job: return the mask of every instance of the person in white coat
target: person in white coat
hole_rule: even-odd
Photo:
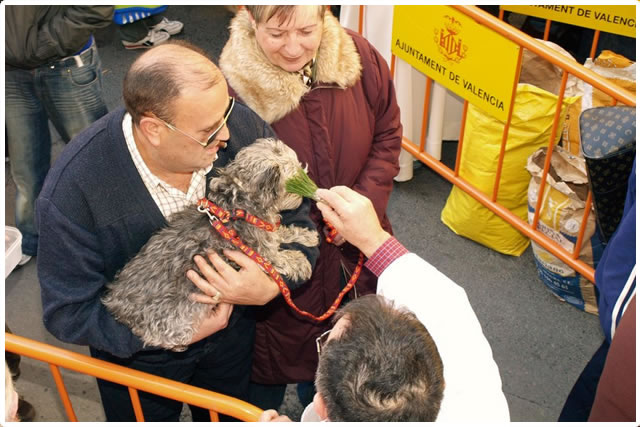
[[[302,416],[302,421],[402,421],[473,422],[510,422],[509,410],[502,386],[500,374],[487,339],[463,289],[423,259],[412,253],[380,227],[376,212],[367,198],[348,188],[340,186],[329,190],[321,189],[315,194],[323,201],[317,204],[325,219],[331,223],[345,239],[360,249],[368,259],[365,266],[379,277],[377,294],[387,299],[372,298],[368,301],[352,301],[337,314],[334,327],[327,336],[318,338],[319,361],[316,377],[317,394]],[[375,337],[362,338],[368,329],[360,327],[364,321],[377,323],[372,326],[380,335],[394,335],[390,341]],[[282,421],[288,419],[273,410],[263,412],[262,421]],[[411,371],[411,375],[389,375],[389,366],[403,366]],[[421,354],[411,347],[401,350],[400,343],[414,340],[422,350]],[[393,333],[389,334],[390,320],[394,310],[397,314]],[[372,316],[367,316],[362,306],[370,303]],[[359,337],[354,332],[356,328],[361,332]],[[431,338],[437,350],[429,344]],[[349,308],[356,303],[360,308]]]

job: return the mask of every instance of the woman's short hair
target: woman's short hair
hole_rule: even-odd
[[[279,24],[282,24],[289,20],[295,10],[296,5],[252,5],[250,6],[245,6],[255,21],[259,24],[269,21],[273,16],[277,16],[279,20]],[[326,6],[322,5],[318,5],[318,18],[323,18]]]

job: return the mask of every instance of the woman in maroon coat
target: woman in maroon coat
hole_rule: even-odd
[[[336,18],[323,6],[249,6],[237,13],[230,26],[230,38],[222,52],[219,64],[233,92],[271,125],[278,136],[295,150],[301,162],[307,164],[310,177],[323,189],[345,184],[372,200],[384,229],[391,232],[391,226],[385,213],[398,163],[402,134],[399,110],[387,63],[375,48],[359,35],[341,27]],[[296,314],[281,297],[258,309],[252,379],[255,383],[272,386],[267,388],[275,401],[253,400],[258,405],[277,408],[286,384],[313,381],[317,363],[315,339],[332,326],[330,320],[319,323]],[[292,294],[297,307],[317,315],[325,313],[345,284],[342,265],[349,276],[358,261],[358,250],[339,237],[332,243],[323,242],[315,269],[310,281]],[[377,278],[365,268],[349,298],[376,292]],[[322,234],[324,226],[321,214],[314,205],[311,216]]]

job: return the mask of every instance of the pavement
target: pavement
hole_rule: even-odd
[[[415,163],[413,180],[402,183],[395,183],[388,210],[395,234],[409,249],[427,260],[465,289],[490,344],[500,371],[512,421],[556,421],[566,398],[576,379],[603,339],[597,317],[580,311],[556,298],[538,278],[530,247],[519,257],[503,255],[455,234],[440,221],[440,214],[451,189],[451,184],[423,165]],[[5,320],[14,333],[84,354],[88,354],[88,348],[60,342],[46,331],[42,323],[42,309],[35,259],[13,271],[5,281]],[[224,6],[170,6],[167,15],[171,19],[178,19],[185,23],[184,33],[174,37],[196,43],[216,60],[228,36],[227,24],[233,14]],[[66,421],[66,417],[47,364],[23,357],[21,365],[22,374],[16,384],[18,391],[35,406],[37,413],[36,421]],[[104,91],[110,111],[121,104],[121,84],[125,71],[140,51],[126,51],[120,43],[116,29],[113,25],[95,34],[103,66]],[[79,421],[105,421],[94,378],[63,370],[63,377]],[[10,162],[5,164],[5,225],[14,225],[15,187],[11,178]],[[302,410],[293,387],[289,386],[281,411],[296,421]],[[448,141],[443,148],[443,161],[450,165],[454,162],[456,144]],[[55,140],[53,150],[54,158],[65,146],[52,129]],[[190,414],[185,409],[182,419],[189,420]]]

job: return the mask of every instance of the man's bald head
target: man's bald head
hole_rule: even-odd
[[[152,113],[166,121],[171,122],[175,113],[172,108],[174,102],[185,88],[190,88],[205,91],[225,80],[216,65],[210,60],[202,49],[183,41],[174,41],[154,47],[147,51],[135,60],[126,74],[123,85],[123,96],[126,108],[133,118],[134,123],[138,123],[145,113]]]

